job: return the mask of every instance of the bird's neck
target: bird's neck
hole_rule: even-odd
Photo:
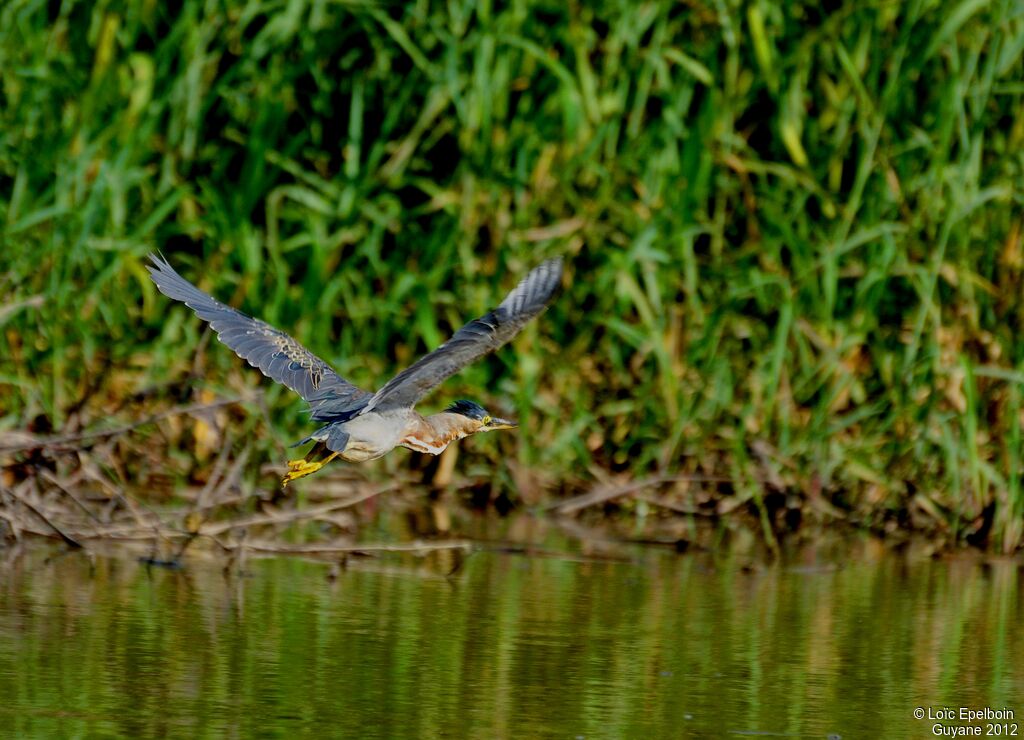
[[[440,454],[451,442],[461,439],[471,433],[467,426],[472,422],[463,415],[444,412],[424,417],[418,414],[411,420],[405,435],[400,444],[415,451],[433,454]]]

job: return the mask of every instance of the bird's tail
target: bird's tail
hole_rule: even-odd
[[[289,448],[293,448],[298,447],[310,442],[330,442],[332,429],[337,429],[332,424],[328,424],[321,427],[303,439],[290,445]],[[339,446],[335,444],[331,444],[333,449],[343,449],[344,445]]]
[[[314,436],[316,433],[316,432],[299,441],[288,446],[289,449],[298,447],[303,445],[309,442],[314,441]]]

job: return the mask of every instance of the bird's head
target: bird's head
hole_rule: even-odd
[[[466,435],[493,430],[514,428],[518,426],[516,422],[494,416],[477,403],[467,400],[458,400],[446,409],[447,413],[453,414],[464,417],[463,426]]]

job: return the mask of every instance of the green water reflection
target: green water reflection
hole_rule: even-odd
[[[94,559],[72,554],[53,560],[23,556],[0,568],[0,724],[12,736],[144,736],[561,737],[714,737],[742,733],[778,733],[807,737],[928,737],[931,724],[913,719],[915,706],[1007,706],[1024,716],[1024,639],[1020,566],[1014,563],[908,563],[892,557],[831,569],[769,568],[758,573],[719,567],[691,557],[643,557],[637,563],[596,563],[477,553],[450,579],[428,563],[361,566],[329,579],[327,565],[293,560],[252,561],[246,578],[225,578],[217,564],[197,560],[181,572],[147,568],[127,556]]]

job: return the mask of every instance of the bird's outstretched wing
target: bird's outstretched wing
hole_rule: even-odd
[[[217,332],[219,340],[268,377],[285,385],[310,403],[314,419],[318,419],[317,408],[329,400],[336,416],[344,409],[355,410],[362,407],[372,395],[341,378],[329,365],[286,334],[264,322],[250,317],[216,300],[180,276],[167,261],[156,255],[149,255],[153,264],[146,266],[159,290],[167,296],[188,306]]]
[[[561,282],[562,262],[560,258],[544,262],[533,270],[513,289],[499,306],[484,316],[470,322],[457,331],[451,339],[395,376],[370,399],[363,412],[412,407],[424,396],[456,372],[508,342],[532,319],[541,313],[552,299]]]

